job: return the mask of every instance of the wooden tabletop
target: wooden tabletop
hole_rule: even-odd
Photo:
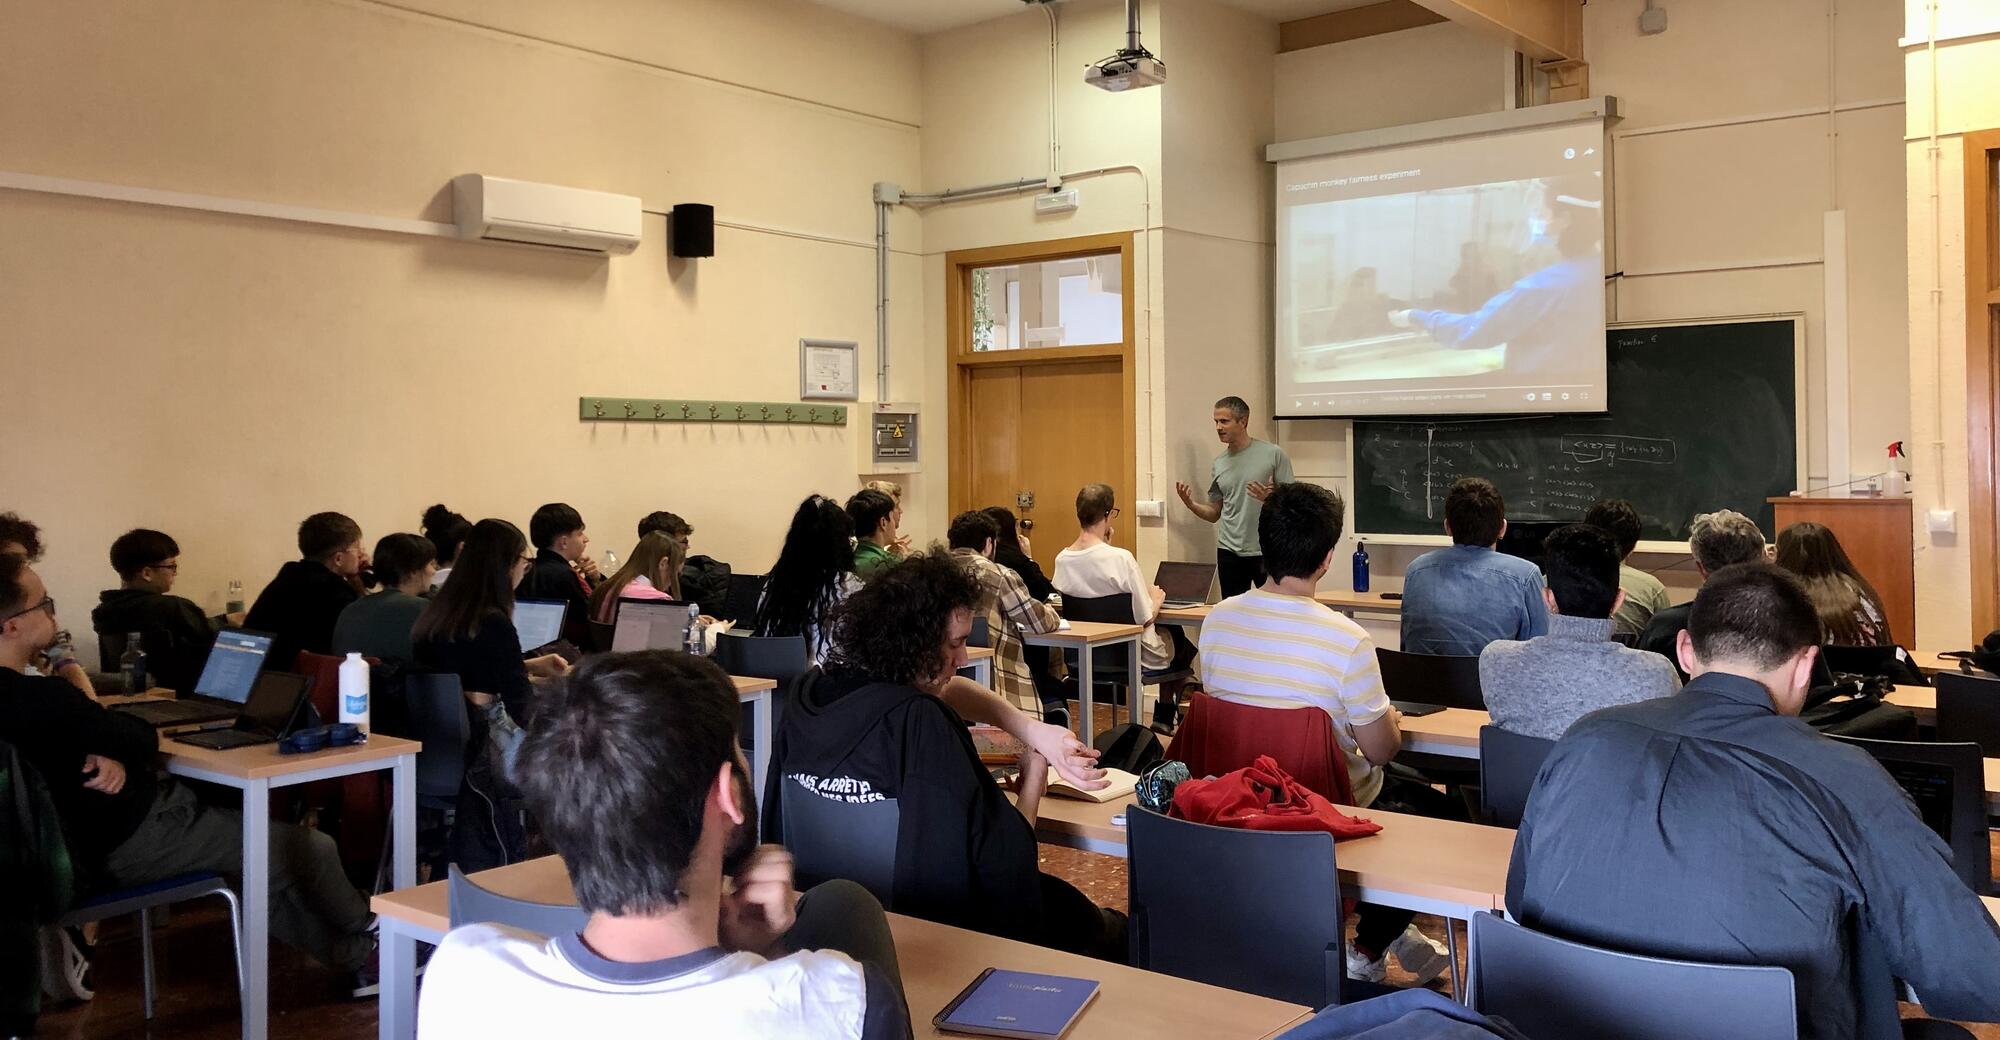
[[[1992,916],[1996,923],[2000,923],[2000,898],[1988,896],[1982,896],[1982,901],[1985,905],[1990,915]]]
[[[968,661],[977,661],[991,659],[994,655],[994,650],[989,647],[966,647]]]
[[[1370,809],[1350,811],[1353,815],[1382,824],[1383,831],[1374,836],[1340,841],[1335,852],[1343,884],[1385,890],[1462,905],[1501,908],[1514,834],[1512,830]],[[1109,822],[1133,804],[1132,795],[1102,803],[1046,796],[1040,803],[1037,833],[1058,841],[1071,836],[1124,847],[1127,829]]]
[[[890,913],[889,917],[916,1036],[942,1036],[930,1024],[937,1012],[984,968],[993,967],[1094,979],[1103,984],[1098,997],[1069,1036],[1081,1040],[1124,1038],[1139,1040],[1176,1036],[1233,1037],[1255,1040],[1273,1036],[1313,1013],[1309,1008],[1245,994]],[[559,857],[549,856],[473,875],[481,885],[503,895],[549,903],[569,903],[574,897]],[[437,933],[448,929],[447,884],[436,882],[373,897],[372,906],[376,913]]]
[[[731,679],[740,698],[741,697],[776,688],[776,681],[765,678],[747,677],[731,675]]]
[[[1199,625],[1204,623],[1214,604],[1202,604],[1189,607],[1165,607],[1156,616],[1156,620],[1161,623],[1183,625]]]
[[[292,773],[388,760],[404,754],[414,754],[422,748],[418,741],[371,733],[365,743],[302,754],[281,755],[275,742],[224,750],[215,750],[182,743],[163,733],[160,739],[160,750],[169,760],[169,765],[182,764],[216,774],[247,780],[268,779]]]
[[[1033,634],[1024,632],[1022,637],[1025,644],[1039,646],[1094,646],[1104,643],[1130,639],[1144,634],[1144,625],[1071,621],[1067,629],[1050,633]]]
[[[1387,593],[1377,592],[1360,593],[1335,591],[1316,594],[1315,599],[1320,603],[1341,611],[1357,610],[1372,612],[1401,614],[1403,607],[1402,600],[1399,593],[1396,599],[1385,599]]]

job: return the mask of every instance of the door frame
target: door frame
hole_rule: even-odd
[[[1122,473],[1112,475],[1132,496],[1137,494],[1136,380],[1135,257],[1134,234],[1122,232],[948,252],[945,258],[946,355],[951,363],[947,421],[950,453],[949,500],[952,514],[994,503],[972,503],[971,441],[966,428],[973,373],[981,368],[1114,361],[1120,362],[1122,394],[1120,403],[1121,457],[1126,463]],[[971,332],[971,272],[974,268],[1108,254],[1115,251],[1120,255],[1123,341],[1115,344],[973,352]],[[1113,542],[1129,550],[1134,547],[1131,524],[1117,527]],[[1120,508],[1133,509],[1133,502],[1123,502]]]
[[[1994,498],[2000,489],[2000,361],[1994,344],[2000,340],[2000,234],[1994,230],[2000,221],[2000,177],[1994,173],[2000,158],[2000,128],[1963,133],[1966,296],[1966,402],[1969,478],[1969,503],[1972,641],[2000,626],[2000,514]]]

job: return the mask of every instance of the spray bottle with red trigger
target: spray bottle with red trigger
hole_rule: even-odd
[[[1909,494],[1908,475],[1903,471],[1902,460],[1905,456],[1902,441],[1890,443],[1887,449],[1889,461],[1889,468],[1884,477],[1883,494],[1886,496],[1901,497]]]

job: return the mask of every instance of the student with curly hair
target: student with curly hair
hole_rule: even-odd
[[[1104,786],[1092,752],[1063,728],[1032,720],[996,694],[955,674],[967,661],[965,648],[981,586],[947,553],[935,547],[884,570],[833,613],[833,651],[824,673],[815,669],[802,678],[777,732],[763,811],[766,841],[783,840],[783,799],[897,800],[898,817],[892,906],[899,913],[1117,961],[1125,956],[1125,917],[1098,907],[1068,883],[1040,872],[1033,823],[1052,762],[1070,781],[1089,788]],[[983,766],[965,727],[968,721],[999,725],[1024,743],[1018,808],[1008,800]],[[813,850],[793,845],[792,852],[809,862]]]

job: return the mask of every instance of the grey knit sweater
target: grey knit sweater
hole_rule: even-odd
[[[1480,654],[1479,667],[1482,692],[1493,722],[1509,732],[1557,740],[1577,719],[1601,708],[1675,694],[1681,684],[1673,665],[1658,654],[1631,649],[1612,642],[1613,620],[1572,617],[1551,613],[1548,634],[1524,641],[1495,641]]]

